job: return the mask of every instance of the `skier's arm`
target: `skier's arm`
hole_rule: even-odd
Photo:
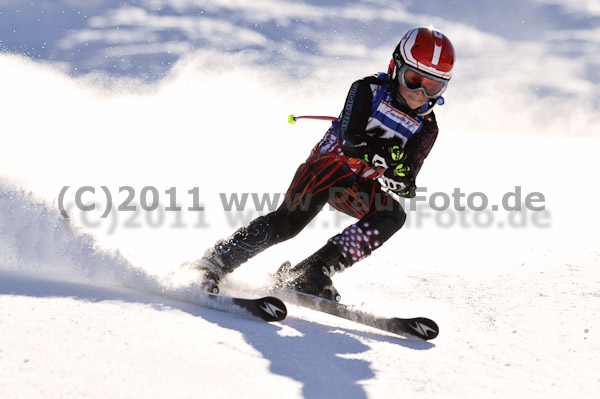
[[[371,111],[373,95],[369,81],[375,78],[365,78],[357,81],[353,83],[349,91],[341,117],[339,133],[339,139],[341,147],[345,155],[355,158],[363,158],[369,147],[371,137],[367,135],[365,131]]]
[[[421,168],[425,159],[430,152],[436,140],[438,133],[438,126],[433,113],[431,113],[425,118],[423,126],[420,132],[407,141],[404,149],[406,156],[404,164],[409,166],[413,179],[415,179]]]
[[[416,194],[416,177],[422,167],[424,160],[430,152],[437,137],[438,129],[434,116],[431,114],[425,120],[422,128],[420,132],[408,140],[404,149],[405,155],[399,164],[387,168],[383,177],[385,184],[395,192],[402,197],[413,198]]]

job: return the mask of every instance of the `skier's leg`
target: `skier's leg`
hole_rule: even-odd
[[[329,199],[329,185],[349,178],[348,172],[343,163],[332,158],[311,158],[299,167],[287,193],[283,204],[275,211],[254,220],[247,226],[241,228],[228,238],[217,242],[214,246],[208,249],[202,258],[187,264],[193,268],[202,271],[207,288],[216,288],[219,281],[224,275],[231,272],[251,258],[271,246],[291,238],[298,234],[316,215]]]
[[[336,272],[342,271],[371,254],[373,250],[378,248],[403,226],[406,215],[400,204],[378,189],[378,183],[369,181],[361,183],[360,195],[355,191],[344,200],[333,204],[336,208],[347,210],[349,214],[362,215],[361,219],[356,223],[346,228],[339,234],[328,240],[327,244],[312,255],[293,267],[287,262],[282,265],[277,274],[278,279],[277,283],[281,286],[287,286],[299,291],[339,301],[340,295],[333,286],[331,278]]]
[[[383,201],[367,213],[356,223],[346,228],[339,234],[329,239],[329,242],[335,245],[340,251],[345,267],[349,267],[361,260],[367,257],[384,243],[404,225],[406,219],[406,215],[400,203],[396,201],[388,194],[379,194]],[[331,270],[331,275],[337,271],[341,271],[345,268],[342,267]]]
[[[203,257],[195,261],[188,263],[188,266],[203,272],[202,278],[209,289],[213,286],[215,287],[224,275],[231,272],[252,257],[275,243],[276,236],[267,217],[262,216],[249,223],[249,225],[241,228],[236,231],[228,238],[217,241],[214,246],[210,248],[204,253]]]

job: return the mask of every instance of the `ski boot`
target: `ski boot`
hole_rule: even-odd
[[[202,258],[192,262],[188,262],[190,267],[199,271],[199,285],[207,291],[216,294],[219,292],[218,284],[225,274],[231,273],[238,267],[249,259],[275,243],[276,243],[276,238],[266,217],[259,217],[250,223],[247,227],[243,227],[238,230],[230,237],[226,239],[218,241],[213,248],[208,249]]]
[[[345,269],[345,265],[340,252],[336,246],[330,242],[322,248],[295,266],[293,268],[288,260],[280,267],[275,276],[275,288],[285,288],[339,302],[342,297],[333,285],[331,278],[337,271],[341,271]]]
[[[209,249],[203,258],[193,261],[184,263],[181,267],[186,267],[198,271],[198,279],[197,283],[202,290],[217,295],[219,292],[219,287],[218,285],[220,280],[223,275],[223,270],[210,258],[213,258],[210,253],[213,249]]]

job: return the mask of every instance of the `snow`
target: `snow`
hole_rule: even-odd
[[[238,2],[221,0],[205,4],[178,0],[80,2],[68,1],[20,3],[0,0],[0,76],[3,141],[0,151],[0,398],[236,397],[328,397],[595,398],[600,390],[600,251],[598,245],[598,102],[598,8],[592,1],[482,1],[476,7],[465,1],[399,2],[370,1]],[[327,129],[327,123],[305,120],[289,126],[288,114],[337,115],[353,79],[385,69],[399,34],[420,23],[439,26],[453,41],[460,57],[444,105],[435,110],[442,132],[418,179],[425,199],[408,204],[407,226],[370,257],[334,278],[344,302],[391,316],[428,316],[440,324],[441,334],[431,342],[411,341],[291,305],[286,321],[270,324],[189,304],[191,274],[176,270],[181,263],[198,257],[216,241],[260,214],[250,195],[245,212],[226,211],[223,199],[246,193],[272,196],[285,191],[296,169]],[[352,221],[326,209],[304,232],[249,261],[224,282],[224,291],[256,297],[272,272],[285,260],[297,263]],[[483,193],[489,198],[488,211],[455,211],[452,194],[457,187],[465,195],[458,204],[465,205],[470,194]],[[530,194],[544,210],[490,211],[508,192],[510,205],[519,190],[522,205]],[[145,211],[140,208],[155,187],[161,206],[169,206],[172,190],[182,211]],[[79,187],[94,187],[82,195],[83,204],[97,204],[93,212],[78,211],[74,201]],[[131,190],[136,212],[118,211]],[[63,204],[70,219],[61,216],[59,194],[68,185]],[[445,196],[451,201],[449,210],[435,211]],[[195,205],[204,206],[204,213],[187,209]],[[114,208],[102,219],[108,201]],[[386,14],[372,11],[387,6]]]

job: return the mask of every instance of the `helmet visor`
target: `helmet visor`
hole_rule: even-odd
[[[425,76],[417,70],[404,65],[400,71],[400,83],[407,89],[411,91],[416,91],[420,90],[429,98],[435,98],[440,96],[445,90],[448,84],[447,80],[442,79],[431,76]]]

